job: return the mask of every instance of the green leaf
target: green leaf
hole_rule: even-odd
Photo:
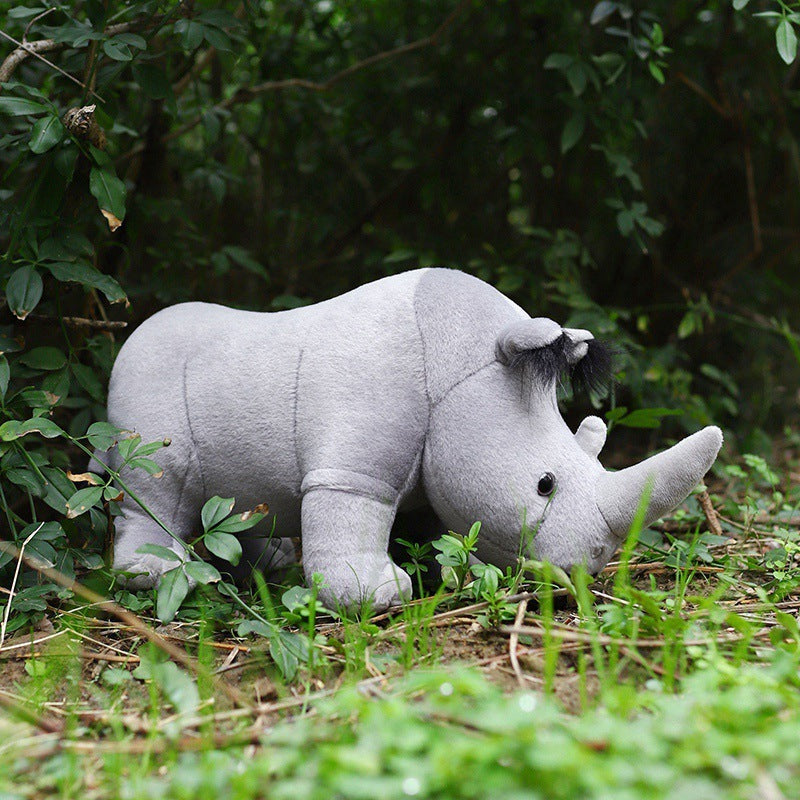
[[[92,167],[90,174],[90,192],[96,199],[100,208],[111,213],[120,220],[124,220],[125,212],[126,189],[123,182],[113,173],[113,168],[109,166],[102,168]]]
[[[16,352],[22,349],[23,345],[22,337],[14,338],[0,333],[0,354]]]
[[[206,26],[204,29],[204,38],[210,45],[221,51],[227,51],[232,49],[232,43],[230,37],[223,31],[216,28]]]
[[[602,0],[598,2],[593,9],[590,16],[590,25],[594,25],[597,24],[612,14],[616,11],[617,4],[608,0]]]
[[[128,32],[124,32],[116,35],[112,41],[123,43],[129,46],[143,51],[147,49],[147,41],[140,35]]]
[[[242,553],[242,549],[241,544],[236,537],[228,533],[213,531],[205,535],[203,540],[207,549],[213,554],[235,566],[239,563]]]
[[[36,269],[29,265],[17,269],[10,277],[6,286],[6,296],[9,308],[19,320],[24,320],[40,301],[43,290],[43,284],[42,279]]]
[[[0,440],[5,441],[11,441],[25,436],[31,433],[38,433],[45,438],[54,438],[65,435],[64,431],[55,423],[51,420],[44,417],[35,417],[21,422],[15,420],[11,420],[0,426]]]
[[[650,72],[652,76],[658,83],[662,85],[665,83],[665,79],[663,71],[661,67],[656,63],[652,61],[648,61],[648,67]]]
[[[64,282],[75,282],[102,291],[109,301],[113,303],[126,301],[127,296],[117,281],[113,278],[100,272],[89,264],[63,262],[45,265],[57,280]]]
[[[129,431],[124,431],[109,423],[105,422],[97,422],[89,426],[86,433],[87,438],[91,445],[98,450],[105,451],[109,450],[123,435],[127,435]]]
[[[156,604],[156,614],[161,621],[166,623],[172,621],[190,589],[189,581],[181,565],[162,575],[158,586]]]
[[[563,53],[553,53],[546,58],[543,65],[545,69],[552,69],[565,70],[575,61],[575,57],[571,55]]]
[[[0,112],[4,112],[8,114],[16,116],[41,113],[49,110],[47,106],[37,102],[24,98],[2,96],[0,99]]]
[[[104,390],[103,385],[99,379],[96,370],[88,366],[76,362],[71,365],[71,370],[81,387],[85,389],[92,399],[100,403],[104,402]]]
[[[182,560],[180,555],[173,550],[162,545],[152,544],[143,544],[135,551],[138,553],[154,555],[164,560],[172,562],[181,562]]]
[[[32,152],[36,154],[40,154],[45,153],[61,141],[64,132],[64,128],[60,120],[57,116],[49,116],[37,121],[33,126],[29,143],[29,147]]]
[[[67,502],[67,518],[71,519],[81,515],[97,504],[102,500],[103,492],[103,487],[99,486],[92,486],[77,491]]]
[[[0,354],[0,400],[4,399],[6,394],[10,379],[10,369],[8,361],[4,355]]]
[[[786,64],[791,64],[794,60],[797,54],[797,37],[791,23],[788,19],[783,18],[776,29],[776,39],[777,49],[779,54]]]
[[[295,585],[284,592],[281,598],[281,602],[287,610],[294,611],[300,608],[307,607],[312,596],[311,590],[305,586]]]
[[[193,679],[173,662],[168,661],[154,663],[150,664],[150,678],[160,689],[177,712],[184,714],[190,714],[196,711],[200,702],[198,689]]]
[[[163,474],[163,469],[152,459],[137,456],[126,463],[128,467],[134,469],[142,469],[152,476],[157,477],[161,477]]]
[[[201,519],[204,531],[208,531],[215,526],[231,513],[235,502],[234,498],[222,498],[218,496],[214,496],[207,501],[204,505],[201,512]]]
[[[130,46],[126,41],[121,41],[119,36],[103,42],[103,49],[107,56],[113,60],[125,62],[133,60],[133,54]]]
[[[63,352],[57,348],[53,347],[37,347],[27,353],[19,358],[19,363],[34,369],[49,370],[56,370],[60,369],[66,365],[67,359]]]
[[[295,677],[299,663],[307,661],[309,652],[307,639],[299,634],[279,630],[270,640],[270,654],[281,672],[285,680],[290,681]]]
[[[749,0],[733,0],[733,8],[736,10],[741,10],[747,6]]]
[[[562,133],[560,146],[562,153],[566,153],[579,142],[584,132],[586,123],[586,118],[584,114],[577,112],[570,117],[565,125]]]
[[[212,565],[206,562],[196,561],[190,561],[185,564],[185,570],[188,576],[195,580],[198,583],[204,585],[217,582],[221,580],[221,576],[218,570]]]
[[[250,529],[259,523],[266,515],[259,512],[244,512],[243,514],[231,516],[230,518],[226,519],[214,526],[214,531],[230,533],[238,533]]]
[[[182,44],[185,50],[192,50],[198,47],[202,42],[205,30],[205,26],[197,22],[186,19],[182,19],[175,22],[174,29],[176,32],[181,34]]]

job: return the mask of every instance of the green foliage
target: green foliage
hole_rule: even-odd
[[[4,39],[0,109],[0,505],[4,537],[69,576],[88,572],[136,611],[153,609],[161,621],[199,613],[188,587],[201,585],[204,607],[222,615],[243,610],[220,569],[198,559],[194,545],[146,550],[175,563],[153,596],[118,591],[100,558],[130,469],[160,474],[156,453],[168,441],[148,443],[105,422],[105,385],[122,337],[107,318],[135,325],[166,303],[201,298],[259,310],[293,309],[401,269],[432,264],[459,266],[491,282],[533,314],[547,314],[611,340],[619,347],[619,383],[610,398],[569,399],[575,414],[602,407],[609,422],[636,435],[663,424],[668,434],[716,420],[734,433],[732,440],[763,457],[765,436],[796,416],[792,389],[800,379],[799,310],[784,303],[797,288],[797,197],[796,89],[783,65],[796,59],[798,11],[793,3],[648,4],[646,9],[608,1],[591,5],[433,2],[381,3],[179,3],[110,1],[11,6],[2,30],[19,41],[50,41],[42,56],[6,60],[16,45]],[[316,596],[293,593],[244,608],[251,632],[266,636],[281,671],[293,677],[315,660]],[[521,576],[468,566],[479,529],[462,538],[450,533],[434,545],[448,587],[490,604],[485,623],[495,627],[509,617],[503,598]],[[233,499],[211,498],[202,511],[202,547],[233,567],[242,555],[238,537],[263,519],[263,511],[232,513]],[[23,568],[8,630],[27,627],[67,593]],[[648,545],[675,568],[712,558],[718,543],[699,534],[691,540],[656,531]],[[773,597],[793,590],[792,539],[770,565]],[[406,566],[422,591],[430,549],[412,544]],[[119,468],[86,472],[90,453],[117,448]],[[746,461],[740,481],[769,484],[767,462]],[[740,503],[748,521],[765,512],[762,499]],[[16,564],[0,554],[0,581],[7,583]],[[414,42],[420,46],[390,55],[393,47]],[[303,622],[302,636],[285,628]]]

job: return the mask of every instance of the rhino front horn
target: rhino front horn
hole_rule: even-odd
[[[695,485],[702,479],[713,463],[724,441],[719,427],[709,426],[679,442],[670,449],[628,468],[615,472],[605,472],[598,477],[596,490],[597,504],[602,515],[614,535],[621,538],[628,532],[647,486],[651,483],[651,491],[644,525],[650,524],[673,509],[686,498]]]

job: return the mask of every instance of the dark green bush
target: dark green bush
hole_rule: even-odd
[[[108,530],[101,491],[84,514],[67,519],[67,502],[82,485],[67,474],[85,472],[86,457],[73,441],[103,416],[104,389],[117,346],[131,328],[163,304],[198,298],[263,310],[290,309],[390,273],[426,264],[457,265],[497,285],[530,311],[567,320],[617,341],[625,352],[613,420],[631,425],[657,426],[661,407],[682,412],[668,423],[675,431],[715,420],[756,447],[754,432],[773,432],[792,420],[798,376],[797,310],[800,158],[795,132],[798,104],[795,17],[784,4],[651,2],[644,11],[608,1],[591,6],[549,2],[254,2],[78,2],[64,6],[45,1],[40,5],[6,7],[0,80],[0,243],[0,353],[0,522],[19,544],[43,520],[48,522],[29,546],[68,574],[77,563],[95,567]],[[30,575],[21,586],[39,592]],[[752,19],[766,9],[778,17]],[[18,49],[25,40],[38,55]]]

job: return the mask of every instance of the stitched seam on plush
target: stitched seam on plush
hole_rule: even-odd
[[[298,416],[299,394],[299,384],[301,367],[303,355],[302,347],[299,351],[295,375],[293,397],[293,419],[292,424],[293,428],[292,437],[297,471],[296,488],[296,492],[297,496],[301,496],[302,469],[298,444]]]
[[[182,391],[190,442],[196,459],[197,459],[201,482],[203,490],[202,495],[204,501],[206,498],[206,484],[204,472],[197,445],[193,431],[189,406],[187,384],[187,373],[189,362],[188,358],[184,362],[183,373]],[[184,483],[188,475],[188,467],[184,478]]]
[[[417,303],[418,293],[424,280],[420,279],[416,286],[412,302],[412,306],[422,354],[424,387],[426,399],[428,405],[426,426],[418,453],[413,467],[397,500],[398,507],[404,495],[414,487],[410,485],[413,476],[417,471],[421,479],[425,446],[427,442],[432,420],[433,404],[430,393],[426,342],[420,322]]]
[[[492,360],[477,368],[473,371],[461,378],[451,386],[447,390],[442,396],[432,403],[432,408],[435,408],[445,400],[452,391],[470,378],[496,363],[499,363],[495,357]]]
[[[384,498],[392,498],[387,502],[394,502],[398,496],[398,489],[381,478],[366,473],[353,470],[334,468],[318,468],[309,472],[304,476],[301,486],[301,493],[305,494],[315,488],[328,488],[360,494],[385,502]]]

